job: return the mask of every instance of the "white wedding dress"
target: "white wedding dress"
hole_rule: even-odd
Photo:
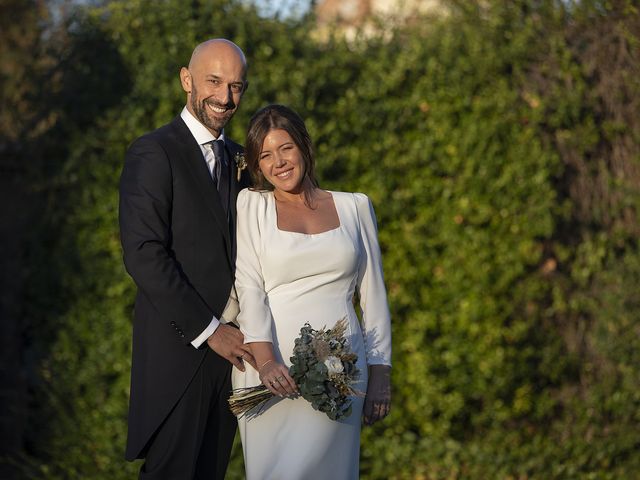
[[[264,341],[272,342],[278,359],[289,366],[295,340],[306,321],[314,328],[331,327],[342,318],[348,319],[348,331],[351,347],[359,356],[357,365],[362,373],[357,389],[366,393],[367,364],[390,364],[391,348],[390,321],[382,270],[374,212],[368,198],[362,194],[331,192],[340,221],[339,228],[316,234],[306,234],[280,230],[277,225],[276,205],[273,193],[242,190],[237,199],[237,258],[236,287],[240,304],[239,324],[247,342]],[[248,480],[334,480],[358,478],[361,416],[364,397],[354,398],[352,414],[346,419],[333,421],[301,397],[272,400],[257,414],[240,417],[239,425]],[[234,388],[254,386],[261,383],[255,370],[246,363],[247,371],[243,373],[234,368],[232,378]],[[362,312],[362,324],[358,321],[352,301],[355,289],[359,289]]]

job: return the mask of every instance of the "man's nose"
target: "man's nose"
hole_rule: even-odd
[[[227,105],[231,96],[230,86],[226,85],[219,89],[218,98],[218,99],[222,104]]]

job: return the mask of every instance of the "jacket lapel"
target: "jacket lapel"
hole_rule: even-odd
[[[236,161],[236,155],[244,152],[241,146],[228,139],[225,143],[226,152],[231,166],[230,191],[230,203],[229,207],[231,226],[232,224],[231,231],[232,238],[231,245],[231,256],[233,264],[235,265],[236,249],[235,235],[236,233],[235,229],[237,214],[236,201],[238,193],[245,186],[238,181],[238,169]]]
[[[236,162],[236,155],[242,152],[241,147],[228,139],[225,143],[226,152],[231,166],[230,191],[230,215],[232,219],[236,219],[236,199],[240,189],[241,189],[237,176],[237,172],[238,170]]]
[[[225,143],[231,164],[231,171],[232,175],[230,193],[231,191],[230,219],[231,217],[232,253],[232,260],[235,265],[236,251],[236,241],[235,243],[237,213],[236,202],[238,194],[241,190],[251,186],[251,182],[250,175],[245,162],[245,168],[240,171],[240,178],[238,181],[238,166],[236,160],[236,155],[240,155],[244,153],[244,147],[226,138]]]
[[[182,157],[192,176],[197,190],[201,196],[205,204],[215,220],[223,234],[225,240],[227,257],[232,266],[232,251],[228,220],[223,208],[216,188],[207,167],[200,148],[193,136],[184,122],[179,116],[171,124],[175,129],[177,138],[182,145],[176,154]],[[235,177],[231,182],[233,189]],[[235,211],[235,203],[233,206]]]

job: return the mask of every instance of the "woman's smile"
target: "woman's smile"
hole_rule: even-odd
[[[273,185],[276,190],[289,193],[293,193],[300,189],[304,176],[304,163],[299,149],[287,131],[280,129],[274,129],[268,133],[264,139],[261,151],[259,157],[259,167],[266,180]]]
[[[280,178],[284,179],[290,177],[294,169],[289,169],[276,175],[277,176]]]

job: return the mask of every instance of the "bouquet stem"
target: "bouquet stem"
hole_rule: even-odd
[[[236,417],[240,417],[252,409],[265,403],[275,396],[263,385],[258,385],[258,386],[234,389],[231,396],[228,401],[231,411]]]

